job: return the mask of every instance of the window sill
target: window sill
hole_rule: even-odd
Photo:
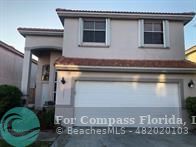
[[[91,47],[104,48],[109,48],[109,45],[107,45],[104,43],[82,43],[77,46],[82,47]]]
[[[139,48],[143,48],[152,49],[169,49],[169,47],[164,47],[164,45],[162,44],[158,45],[160,44],[146,44],[143,46],[139,46]]]

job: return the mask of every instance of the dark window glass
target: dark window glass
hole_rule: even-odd
[[[84,31],[83,34],[83,42],[94,42],[94,33],[96,32],[92,31]]]
[[[144,35],[144,44],[152,44],[152,39],[153,41],[152,37],[152,33],[148,32],[145,32]]]
[[[145,32],[144,35],[144,44],[163,44],[163,33],[153,32],[154,33],[150,32]]]
[[[153,31],[152,24],[153,23],[145,23],[144,26],[144,30],[147,31]]]
[[[153,34],[153,40],[154,44],[163,44],[163,33],[160,33],[156,32],[154,33]]]
[[[55,81],[57,81],[57,72],[55,72]]]
[[[94,23],[91,21],[84,21],[84,29],[92,29],[93,31],[94,27]]]
[[[160,21],[155,21],[149,22],[151,21],[146,21],[144,24],[144,44],[163,44],[163,29],[162,22]]]
[[[54,102],[56,102],[56,94],[55,92],[53,98],[54,96]]]
[[[105,20],[84,20],[83,36],[83,42],[93,42],[104,43],[105,41],[106,29],[106,25]]]
[[[95,33],[95,37],[93,38],[95,38],[94,42],[105,42],[105,31],[96,31]]]
[[[96,22],[95,23],[95,29],[97,30],[101,29],[99,30],[105,30],[105,22],[103,21],[98,21]]]
[[[43,65],[42,68],[42,78],[41,76],[42,81],[49,81],[49,75],[50,69],[50,65]]]
[[[162,23],[154,23],[154,31],[163,31]]]
[[[56,93],[57,84],[55,81],[54,86],[54,90]]]

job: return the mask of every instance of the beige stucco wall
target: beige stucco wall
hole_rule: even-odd
[[[61,51],[52,51],[48,50],[43,54],[42,54],[37,58],[39,58],[38,63],[38,67],[36,81],[36,92],[35,105],[38,109],[42,107],[42,88],[43,84],[48,84],[49,86],[49,94],[48,101],[53,101],[54,82],[55,72],[54,63],[57,58],[63,55]],[[41,80],[42,72],[42,66],[46,64],[49,64],[50,66],[50,70],[49,81],[43,81]]]
[[[159,73],[153,74],[132,73],[120,73],[92,72],[80,72],[58,71],[58,82],[57,86],[58,92],[57,90],[56,108],[55,115],[58,116],[70,117],[71,114],[73,118],[74,112],[74,83],[74,79],[81,78],[88,78],[92,79],[93,78],[98,79],[96,78],[102,79],[100,78],[107,79],[120,79],[124,80],[127,79],[135,81],[147,80],[145,81],[151,80],[159,82],[159,81],[164,82],[168,82],[172,80],[181,81],[178,83],[182,83],[179,86],[179,93],[181,97],[182,117],[188,122],[189,122],[188,116],[186,111],[184,107],[185,105],[185,99],[189,96],[196,96],[196,87],[194,88],[190,88],[188,87],[188,83],[191,79],[195,81],[196,81],[196,75],[194,74],[157,74]],[[64,77],[67,83],[63,85],[61,82],[62,77]]]
[[[63,41],[63,37],[59,37],[47,36],[26,36],[25,43],[25,48],[31,48],[29,49],[33,48],[33,49],[37,48],[46,47],[45,49],[47,49],[47,47],[55,47],[57,50],[57,48],[61,48],[62,50]]]
[[[192,53],[191,53],[187,55],[186,54],[186,59],[196,63],[196,51]]]
[[[110,40],[111,44],[108,48],[100,47],[78,47],[79,29],[79,19],[75,18],[66,18],[64,22],[64,26],[65,30],[64,33],[64,37],[63,44],[64,42],[63,51],[63,55],[67,57],[73,57],[90,58],[123,59],[146,59],[169,60],[181,60],[185,58],[184,53],[184,40],[183,27],[184,27],[182,22],[169,21],[169,29],[170,47],[169,49],[163,48],[138,48],[138,42],[139,38],[138,34],[138,20],[117,20],[111,19],[111,30],[110,34],[111,34]]]
[[[0,47],[0,84],[7,84],[17,86],[19,88],[21,88],[22,72],[23,62],[23,58],[7,50]],[[31,77],[30,80],[31,80],[30,84],[30,88],[35,88],[35,84],[37,68],[37,64],[32,63]]]
[[[25,48],[26,50],[30,50],[38,56],[38,67],[36,77],[36,83],[35,102],[35,107],[37,108],[41,108],[43,103],[42,96],[43,86],[44,84],[48,86],[48,91],[49,91],[46,97],[47,101],[49,101],[53,100],[54,79],[54,75],[55,71],[54,64],[55,60],[59,57],[62,56],[63,41],[63,37],[59,36],[46,36],[48,35],[42,36],[36,36],[30,35],[25,37]],[[46,64],[49,64],[50,66],[50,70],[49,81],[43,81],[41,80],[42,70],[42,66]]]
[[[127,73],[109,73],[101,72],[103,73],[95,72],[74,72],[58,71],[58,85],[57,89],[60,91],[58,91],[60,94],[62,89],[65,90],[65,94],[64,97],[59,97],[57,101],[57,105],[61,104],[68,105],[70,104],[71,98],[71,89],[73,85],[72,80],[73,79],[82,78],[80,77],[93,78],[112,78],[117,79],[121,78],[128,79],[132,79],[138,81],[145,79],[148,80],[152,80],[152,79],[158,82],[161,81],[165,81],[174,79],[179,80],[183,80],[183,88],[184,86],[183,93],[183,98],[185,99],[189,96],[196,96],[196,87],[194,88],[190,88],[188,87],[188,83],[191,79],[195,81],[196,81],[196,75],[194,74],[151,74]],[[66,84],[64,85],[61,84],[61,80],[63,76],[64,77],[66,81]]]

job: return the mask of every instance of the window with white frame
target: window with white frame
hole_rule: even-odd
[[[163,28],[163,22],[158,20],[144,20],[144,44],[162,44],[164,43]]]
[[[101,43],[105,43],[106,41],[106,19],[83,19],[83,42]]]
[[[139,38],[138,42],[139,47],[151,47],[164,48],[168,48],[170,47],[170,43],[169,22],[168,20],[154,20],[140,19],[138,22],[138,26]]]

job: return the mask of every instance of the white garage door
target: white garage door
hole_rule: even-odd
[[[170,115],[175,114],[173,115],[179,116],[179,110],[180,102],[178,84],[176,83],[155,83],[133,82],[114,82],[92,81],[77,81],[75,89],[75,117],[79,119],[83,116],[88,116],[89,118],[94,117],[99,117],[97,118],[104,117],[134,117],[139,122],[140,115],[150,115],[156,117],[162,117],[166,115]],[[76,125],[81,126],[81,121],[77,121]],[[132,126],[138,126],[138,124]]]

